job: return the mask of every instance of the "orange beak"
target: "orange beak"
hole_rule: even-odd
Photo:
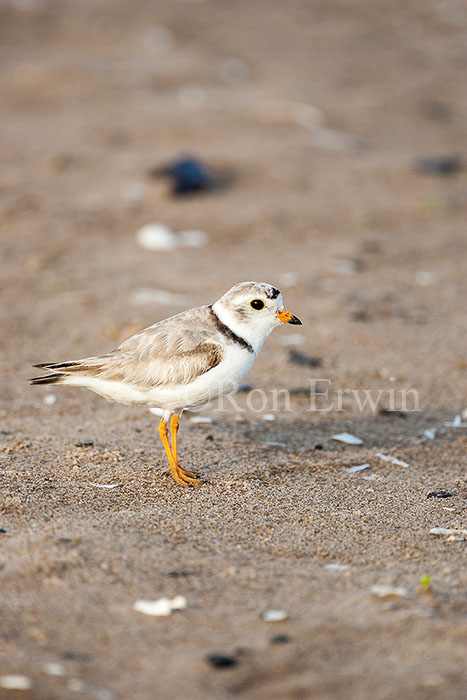
[[[276,318],[278,318],[281,322],[290,324],[295,325],[302,325],[302,323],[298,318],[288,311],[284,310],[282,311],[278,314],[276,314]]]

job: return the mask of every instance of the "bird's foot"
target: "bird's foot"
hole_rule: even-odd
[[[197,485],[203,483],[203,480],[197,477],[195,473],[187,469],[181,467],[178,465],[171,470],[172,475],[177,482],[184,486],[193,485]]]

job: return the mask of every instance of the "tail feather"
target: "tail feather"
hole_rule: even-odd
[[[63,374],[52,374],[39,377],[35,377],[30,379],[30,384],[33,385],[56,384],[63,382],[67,375],[62,373]]]
[[[102,362],[97,358],[88,358],[84,360],[71,361],[56,363],[44,363],[33,365],[36,368],[52,370],[59,373],[72,373],[77,372],[98,371],[102,366]]]

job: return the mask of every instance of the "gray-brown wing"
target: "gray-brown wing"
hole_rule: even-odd
[[[181,313],[147,328],[128,339],[113,352],[99,357],[87,358],[80,361],[46,365],[42,367],[65,373],[83,373],[111,381],[120,381],[148,388],[165,384],[187,384],[216,366],[221,362],[223,355],[222,346],[208,307],[201,307]]]

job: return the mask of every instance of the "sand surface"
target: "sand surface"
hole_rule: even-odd
[[[465,700],[467,627],[465,540],[430,535],[431,528],[466,529],[466,428],[444,426],[467,406],[466,171],[447,177],[417,174],[413,162],[423,155],[456,154],[467,160],[467,12],[462,2],[402,1],[235,2],[61,2],[4,0],[0,5],[0,87],[2,111],[0,183],[1,267],[0,546],[0,676],[20,674],[29,678],[30,690],[0,689],[0,698],[123,700],[184,699]],[[157,418],[144,410],[112,404],[82,389],[28,386],[32,363],[73,359],[108,351],[135,331],[191,306],[212,302],[236,281],[266,280],[282,288],[287,306],[305,325],[277,329],[267,342],[247,380],[268,397],[241,395],[223,411],[204,409],[212,424],[195,424],[186,413],[180,434],[181,461],[207,479],[203,487],[185,490],[171,481],[156,433]],[[183,199],[171,197],[167,182],[149,178],[149,170],[182,153],[194,153],[235,176],[229,189]],[[208,246],[159,253],[143,250],[134,240],[138,228],[157,220],[176,230],[201,230],[209,236]],[[347,392],[336,411],[338,389],[382,391],[379,409],[409,392],[405,413],[360,412],[355,394]],[[186,595],[188,607],[167,617],[149,617],[131,609],[135,600]],[[316,369],[288,362],[291,349],[321,359]],[[274,411],[273,390],[293,388],[289,409]],[[232,656],[235,665],[215,669],[205,658],[214,653]],[[163,290],[182,296],[159,304],[140,289]],[[311,411],[310,379],[329,392]],[[347,446],[330,438],[345,431],[362,438],[361,446]],[[403,587],[402,596],[376,597],[372,586]],[[285,609],[286,621],[264,623],[261,612]],[[432,577],[428,592],[419,587],[423,575]],[[377,453],[397,458],[410,466],[382,460]],[[363,464],[371,466],[353,474],[346,469]],[[451,496],[426,498],[440,490]]]

